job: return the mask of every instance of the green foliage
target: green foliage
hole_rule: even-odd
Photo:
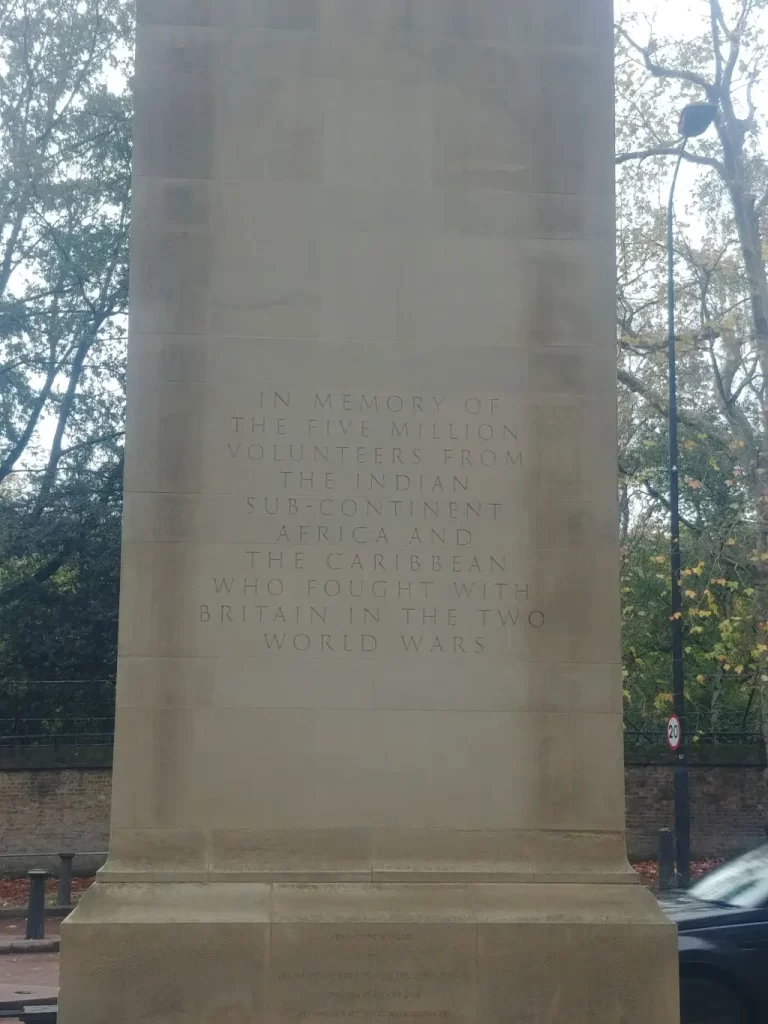
[[[674,24],[674,36],[662,32],[645,17],[646,3],[629,0],[617,29],[619,286],[617,306],[624,613],[624,669],[628,727],[641,720],[660,723],[671,710],[670,603],[668,516],[666,286],[666,201],[679,145],[675,124],[684,103],[706,100],[717,105],[717,121],[707,134],[689,142],[681,170],[676,203],[677,372],[680,431],[679,461],[687,712],[699,733],[768,729],[768,474],[768,376],[768,281],[763,253],[768,222],[768,167],[760,130],[765,121],[760,84],[768,68],[762,37],[768,16],[766,0],[702,0]]]
[[[768,0],[700,0],[667,37],[646,21],[647,0],[626,0],[617,35],[618,148],[619,152],[617,340],[618,344],[625,700],[628,728],[660,726],[670,709],[670,664],[666,386],[666,197],[681,105],[706,98],[719,106],[716,128],[691,144],[682,170],[677,211],[678,350],[685,659],[689,711],[699,733],[726,732],[768,721],[768,396],[768,283],[764,263],[768,220],[768,167],[762,143],[761,78],[768,71],[761,33],[766,27]],[[24,718],[36,718],[41,731],[69,734],[110,714],[116,647],[128,262],[132,3],[118,0],[0,0],[0,717],[12,732]]]
[[[0,0],[0,716],[17,729],[22,717],[39,717],[47,729],[64,729],[77,716],[97,714],[97,704],[111,714],[109,695],[100,681],[114,679],[121,500],[125,328],[127,311],[130,166],[130,106],[128,82],[132,52],[132,9],[121,0]],[[52,681],[83,680],[66,687]]]

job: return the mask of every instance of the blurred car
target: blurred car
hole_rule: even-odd
[[[658,898],[662,909],[677,924],[681,991],[681,1024],[763,1024],[768,1021],[768,843],[757,849],[717,869],[686,890],[663,894]]]

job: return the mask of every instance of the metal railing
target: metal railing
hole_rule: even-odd
[[[0,750],[13,750],[31,747],[77,747],[110,746],[114,740],[114,716],[104,717],[82,716],[84,717],[67,717],[60,724],[45,718],[24,719],[20,722],[13,722],[14,730],[10,728],[11,720],[0,718]]]
[[[18,679],[0,678],[0,753],[11,753],[37,747],[70,749],[82,747],[111,746],[114,736],[115,678],[109,677],[92,679]]]
[[[63,717],[60,721],[40,717],[17,720],[0,718],[0,754],[12,754],[35,749],[58,750],[82,750],[111,747],[114,743],[115,725],[113,715]],[[719,745],[745,746],[763,748],[763,736],[758,726],[750,722],[748,726],[741,728],[728,724],[722,728],[697,728],[693,720],[689,725],[692,746],[708,748]],[[665,722],[642,722],[628,720],[624,733],[625,746],[629,749],[653,748],[665,746]]]
[[[762,718],[759,707],[752,701],[742,709],[718,709],[716,713],[710,708],[686,707],[685,720],[688,741],[692,748],[725,745],[763,747]],[[629,706],[624,713],[625,735],[625,745],[632,748],[665,745],[667,713],[651,714]]]
[[[762,745],[763,739],[762,732],[752,730],[718,730],[706,732],[693,732],[690,741],[694,748],[698,746],[707,747],[718,745],[753,746],[758,747]],[[655,725],[638,728],[629,728],[625,730],[625,745],[634,748],[653,746],[663,746],[665,742],[665,725]]]

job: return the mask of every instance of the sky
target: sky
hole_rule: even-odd
[[[636,13],[641,11],[647,16],[654,19],[660,32],[684,32],[686,23],[690,23],[692,17],[699,16],[701,12],[709,7],[708,0],[614,0],[615,15],[617,19],[628,13]]]

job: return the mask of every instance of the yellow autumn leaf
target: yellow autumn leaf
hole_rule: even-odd
[[[701,674],[697,675],[696,680],[699,684],[704,684],[706,680],[704,675]]]
[[[686,590],[685,592],[685,596],[692,600],[696,600],[697,596],[696,592],[692,590]]]

